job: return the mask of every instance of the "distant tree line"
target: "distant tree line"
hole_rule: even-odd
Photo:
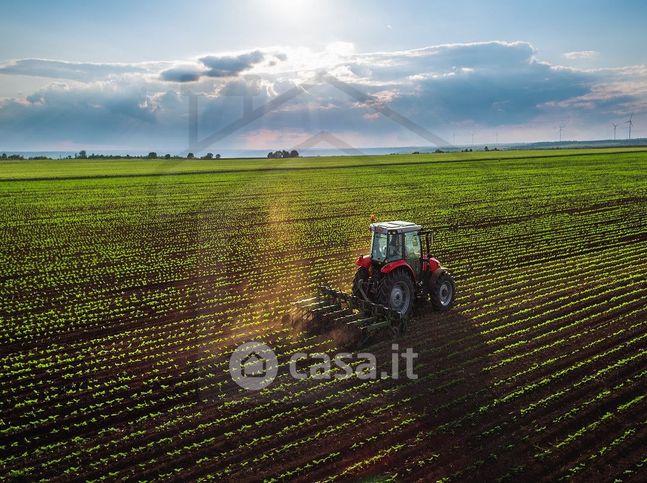
[[[151,152],[147,155],[135,156],[129,154],[123,155],[114,155],[98,154],[92,153],[88,155],[86,150],[82,150],[73,156],[69,155],[61,159],[197,159],[194,153],[189,153],[185,156],[167,154],[160,156],[155,152]],[[2,153],[0,156],[0,160],[23,160],[27,159],[32,160],[49,160],[56,159],[46,156],[35,156],[26,158],[22,155],[18,154],[10,154]],[[206,153],[205,155],[199,158],[199,159],[206,160],[221,159],[221,154]]]
[[[193,153],[188,153],[186,157],[176,155],[172,156],[170,154],[166,154],[162,157],[165,159],[197,159]],[[200,159],[204,160],[221,159],[221,154],[206,153],[207,154],[199,158]],[[150,152],[145,158],[152,159],[161,159],[156,152]]]
[[[23,155],[16,154],[12,154],[8,155],[6,153],[2,153],[0,156],[0,160],[27,160],[25,159],[32,160],[51,160],[52,158],[42,155],[25,158]],[[68,156],[67,159],[71,159],[71,156]]]
[[[292,158],[299,157],[299,155],[298,151],[294,150],[289,151],[285,150],[276,150],[278,151],[270,152],[267,154],[267,158],[271,159],[288,158]]]
[[[24,160],[25,158],[21,155],[15,154],[7,155],[6,153],[2,153],[2,154],[0,157],[0,159],[5,160]]]

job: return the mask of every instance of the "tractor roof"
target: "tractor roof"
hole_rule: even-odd
[[[422,228],[421,226],[414,223],[402,221],[390,221],[388,222],[384,222],[374,223],[370,224],[371,231],[378,233],[404,233],[416,231],[420,231]]]

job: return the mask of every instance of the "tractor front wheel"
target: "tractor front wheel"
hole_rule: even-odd
[[[399,312],[402,316],[407,317],[412,311],[415,292],[414,286],[410,275],[404,271],[400,269],[387,274],[380,287],[378,298],[379,303]]]
[[[451,274],[445,271],[439,275],[435,282],[430,288],[430,297],[432,305],[436,310],[445,311],[450,309],[454,302],[455,287],[454,280]]]

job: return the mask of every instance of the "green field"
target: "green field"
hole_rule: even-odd
[[[277,479],[330,480],[379,476],[397,479],[599,478],[641,481],[647,466],[647,280],[647,149],[601,149],[312,158],[284,160],[113,160],[9,161],[0,163],[0,367],[0,477],[112,479]],[[433,253],[453,272],[457,285],[457,305],[446,315],[420,309],[397,344],[417,350],[417,380],[293,380],[284,371],[266,390],[250,394],[231,382],[227,359],[237,344],[254,338],[273,345],[283,366],[296,350],[335,352],[335,335],[296,331],[287,316],[294,301],[312,295],[320,282],[348,289],[354,273],[354,258],[368,250],[370,213],[381,219],[411,220],[435,231]],[[393,340],[386,334],[370,346],[380,362],[388,358]]]

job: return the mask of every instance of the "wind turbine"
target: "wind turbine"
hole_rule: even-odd
[[[618,126],[619,125],[612,122],[611,124],[612,124],[614,129],[613,139],[615,142],[616,138],[616,130]]]
[[[563,129],[567,126],[564,125],[560,125],[559,128],[559,140],[560,144],[562,140],[562,133]]]
[[[631,131],[633,123],[632,119],[633,115],[634,114],[631,114],[629,120],[624,123],[629,125],[628,138],[630,141],[631,137]]]

